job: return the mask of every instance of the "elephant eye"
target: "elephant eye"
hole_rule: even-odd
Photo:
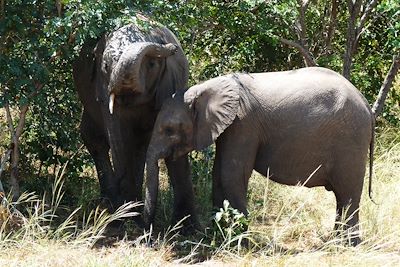
[[[174,133],[174,131],[172,127],[166,127],[164,131],[166,136],[172,136]]]
[[[152,68],[155,66],[155,61],[154,60],[150,60],[149,63],[149,67]]]

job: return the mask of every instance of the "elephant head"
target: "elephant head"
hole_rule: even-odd
[[[241,117],[240,98],[240,85],[233,77],[219,77],[189,88],[184,94],[175,94],[173,98],[165,101],[157,117],[151,140],[148,148],[146,161],[147,165],[146,196],[145,195],[144,219],[146,223],[153,221],[158,191],[158,160],[167,157],[177,158],[193,150],[200,150],[212,144],[223,131],[235,120],[236,116]]]
[[[116,95],[135,95],[136,98],[141,97],[145,100],[153,98],[156,90],[156,83],[159,83],[162,78],[163,73],[167,67],[166,58],[175,54],[178,49],[177,45],[171,43],[165,44],[161,44],[150,42],[136,42],[127,47],[120,56],[117,62],[113,62],[113,59],[108,59],[109,63],[104,59],[103,64],[104,70],[107,74],[108,69],[108,65],[115,65],[110,73],[110,78],[107,90],[109,97],[109,108],[110,114],[112,114]]]
[[[102,78],[96,77],[98,81],[97,92],[97,96],[103,100],[107,100],[110,113],[114,113],[114,106],[123,105],[127,102],[127,98],[132,97],[135,104],[141,104],[146,103],[156,98],[158,109],[166,97],[171,96],[179,86],[185,86],[188,78],[188,64],[179,43],[170,31],[165,28],[156,28],[147,34],[143,34],[135,25],[129,25],[117,30],[108,35],[104,36],[95,49],[95,55],[97,64],[95,73]],[[132,105],[132,99],[129,99],[130,104]],[[117,101],[119,97],[121,101]]]

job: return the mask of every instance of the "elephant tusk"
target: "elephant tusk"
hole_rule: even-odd
[[[115,95],[116,94],[112,93],[109,98],[109,110],[110,114],[113,114],[114,103]]]

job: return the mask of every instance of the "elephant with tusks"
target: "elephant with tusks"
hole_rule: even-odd
[[[85,44],[73,65],[73,77],[78,94],[84,108],[80,128],[83,141],[94,161],[100,185],[101,197],[108,202],[110,208],[114,210],[125,202],[142,200],[142,187],[146,153],[156,118],[163,102],[177,92],[183,92],[187,88],[188,74],[188,63],[180,44],[178,40],[170,30],[162,26],[154,26],[149,29],[144,30],[134,24],[129,24],[105,34],[97,42],[89,41]],[[166,164],[174,192],[174,217],[176,221],[190,214],[190,218],[185,221],[187,226],[197,226],[197,220],[194,207],[193,191],[188,160],[186,155],[182,155],[178,158],[166,157]]]

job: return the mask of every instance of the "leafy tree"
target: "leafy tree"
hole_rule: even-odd
[[[11,137],[9,149],[13,150],[11,160],[11,184],[15,198],[19,195],[18,174],[18,167],[20,151],[20,138],[23,133],[26,141],[22,149],[29,163],[33,165],[39,161],[40,166],[58,165],[70,160],[70,171],[79,169],[82,164],[82,152],[79,156],[71,158],[80,146],[77,127],[80,114],[80,107],[73,89],[71,74],[71,63],[81,48],[85,41],[98,38],[102,33],[124,23],[133,18],[133,2],[121,0],[110,3],[74,0],[66,1],[39,1],[29,0],[25,1],[11,0],[1,2],[0,41],[0,86],[1,90],[0,99],[0,106],[5,108],[8,120],[8,126]],[[25,131],[25,121],[29,128]],[[68,172],[73,174],[78,172]]]

